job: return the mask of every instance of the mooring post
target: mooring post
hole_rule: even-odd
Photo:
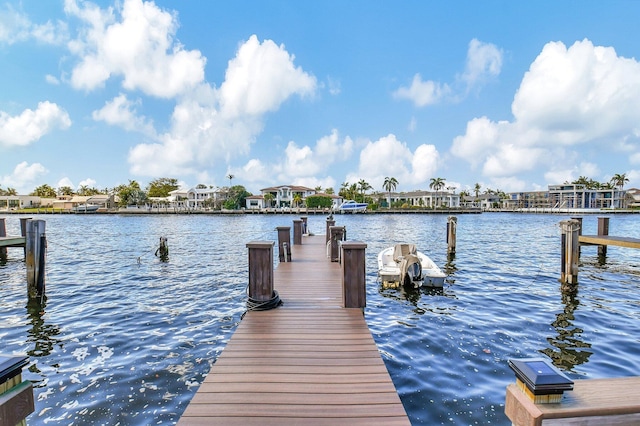
[[[562,232],[561,239],[561,263],[561,283],[564,285],[568,285],[573,286],[578,284],[578,242],[579,222],[575,220],[569,220],[560,222]]]
[[[331,226],[329,229],[331,243],[331,247],[330,256],[332,262],[340,262],[340,244],[345,238],[346,231],[344,226]]]
[[[300,220],[296,219],[297,220],[293,220],[294,225],[293,236],[293,244],[296,245],[302,245],[303,223],[301,219]]]
[[[326,239],[325,243],[328,243],[330,239],[330,228],[335,225],[335,220],[334,220],[332,215],[331,215],[327,218],[326,223]]]
[[[274,241],[254,241],[246,244],[248,251],[248,260],[249,270],[248,277],[249,281],[248,292],[248,297],[253,300],[259,302],[269,301],[272,298],[274,291],[273,255]]]
[[[159,246],[155,253],[155,255],[159,257],[160,261],[164,262],[168,262],[169,258],[169,251],[167,239],[166,237],[161,236],[159,240]]]
[[[6,227],[5,218],[0,218],[0,237],[6,237]],[[5,261],[6,263],[7,255],[7,248],[5,247],[0,247],[0,262],[4,263]]]
[[[290,231],[291,227],[284,226],[276,227],[278,234],[278,244],[279,262],[291,262],[291,252]]]
[[[45,290],[45,255],[46,247],[45,224],[45,220],[28,220],[26,223],[26,242],[25,246],[26,254],[27,285],[29,298],[35,298],[44,296]]]
[[[579,225],[578,236],[582,235],[582,226],[583,224],[582,217],[573,217],[570,219],[577,221]],[[581,250],[579,242],[578,244],[578,258],[579,258],[581,254]]]
[[[301,216],[302,224],[302,234],[304,235],[308,235],[308,229],[307,216]]]
[[[608,236],[609,232],[609,217],[598,217],[598,223],[597,236]],[[598,256],[601,261],[605,259],[607,255],[607,245],[598,245]]]
[[[447,224],[447,239],[448,247],[447,251],[448,257],[454,257],[456,250],[456,238],[457,218],[454,216],[449,216]]]
[[[22,237],[26,237],[26,231],[27,227],[26,224],[28,220],[31,220],[31,218],[20,218],[20,222],[21,234]],[[24,249],[23,247],[24,252],[25,260],[27,251],[26,248],[26,243]]]
[[[343,308],[364,308],[366,305],[366,282],[365,251],[367,244],[360,242],[351,241],[341,243],[342,273],[343,303]]]

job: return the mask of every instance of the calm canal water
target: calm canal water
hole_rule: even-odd
[[[349,239],[367,242],[368,284],[366,318],[413,425],[510,425],[504,413],[505,387],[515,379],[507,364],[508,358],[547,356],[574,380],[637,375],[640,362],[640,339],[637,334],[640,316],[640,250],[610,247],[605,265],[598,263],[596,248],[582,248],[578,294],[564,295],[559,291],[560,240],[559,223],[565,215],[486,214],[458,216],[456,257],[446,262],[446,215],[337,215],[335,224],[346,226]],[[50,215],[33,217],[47,220],[47,301],[42,305],[27,303],[24,264],[21,249],[9,249],[9,261],[0,267],[0,352],[29,354],[31,363],[23,375],[35,385],[36,410],[27,420],[32,425],[135,425],[172,424],[177,421],[237,325],[244,310],[248,258],[245,243],[254,240],[277,240],[276,226],[292,226],[292,215],[205,216],[141,215]],[[376,280],[376,253],[394,242],[414,242],[450,273],[444,289],[407,292],[380,289]],[[638,237],[640,215],[612,215],[609,234]],[[154,255],[160,235],[168,237],[170,261],[162,264]],[[316,234],[324,233],[326,216],[309,216],[309,229]],[[597,216],[584,217],[584,234],[596,234]],[[7,216],[8,235],[19,234],[19,216]]]

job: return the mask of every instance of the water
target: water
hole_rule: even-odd
[[[482,214],[458,216],[456,257],[446,262],[446,215],[337,215],[335,224],[346,226],[349,239],[367,242],[367,298],[366,319],[413,425],[510,425],[504,413],[505,387],[515,379],[507,364],[508,358],[547,356],[573,380],[637,375],[640,362],[640,343],[637,332],[640,309],[640,251],[609,246],[607,263],[599,265],[595,248],[582,248],[579,291],[574,295],[562,295],[559,288],[560,251],[559,215]],[[20,249],[9,249],[9,262],[0,267],[0,352],[29,354],[31,363],[22,376],[35,384],[36,411],[27,419],[33,425],[142,425],[175,424],[235,329],[245,308],[248,241],[277,239],[276,226],[290,226],[298,216],[283,215],[211,216],[202,215],[172,216],[47,215],[38,217],[47,221],[47,302],[27,304],[24,261]],[[376,281],[376,252],[395,242],[414,242],[450,273],[444,289],[406,292],[381,289]],[[610,235],[637,236],[637,215],[613,215],[610,224]],[[162,263],[154,255],[160,236],[168,236],[169,263]],[[317,234],[324,233],[326,216],[309,216],[309,229]],[[8,235],[19,234],[19,216],[8,216]],[[596,217],[584,217],[585,234],[596,234]]]

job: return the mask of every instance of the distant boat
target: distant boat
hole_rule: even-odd
[[[72,208],[71,211],[75,213],[90,213],[95,212],[101,207],[97,205],[87,204],[83,204],[85,205],[79,205]]]
[[[417,251],[415,244],[397,244],[379,252],[377,257],[378,263],[378,275],[384,287],[398,287],[399,285],[412,286],[416,288],[424,286],[427,287],[443,287],[446,274],[427,256],[424,253]]]
[[[366,211],[368,203],[358,203],[353,200],[347,200],[340,205],[337,209],[338,210],[343,213],[349,212],[353,213]]]

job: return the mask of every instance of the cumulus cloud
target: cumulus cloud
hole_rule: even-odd
[[[489,77],[494,77],[500,74],[502,66],[503,54],[502,50],[493,44],[489,43],[484,43],[476,39],[472,39],[469,44],[466,65],[464,73],[460,77],[462,81],[466,83],[467,87],[471,88],[482,82]]]
[[[411,85],[407,87],[399,87],[392,95],[397,99],[405,99],[413,102],[415,106],[422,107],[435,104],[443,100],[454,101],[460,101],[469,90],[480,87],[490,78],[500,74],[502,66],[503,51],[493,44],[482,42],[476,39],[472,39],[469,44],[464,72],[457,77],[457,81],[452,84],[442,83],[430,80],[424,81],[419,73],[414,75]],[[460,82],[465,88],[459,88]]]
[[[111,125],[116,125],[126,130],[131,131],[135,130],[151,136],[155,136],[155,132],[152,122],[138,115],[136,107],[141,104],[141,101],[134,102],[127,99],[126,95],[121,94],[110,101],[106,102],[103,108],[92,113],[93,119],[97,121],[103,121]]]
[[[317,86],[316,78],[306,73],[299,67],[295,67],[293,62],[295,58],[286,51],[283,45],[278,46],[272,40],[266,40],[261,43],[256,36],[252,35],[239,49],[235,58],[230,61],[225,76],[225,80],[220,89],[221,112],[227,117],[250,116],[261,115],[267,112],[275,110],[288,98],[295,93],[301,96],[314,94]]]
[[[303,97],[313,95],[317,87],[316,79],[293,64],[294,57],[270,40],[260,41],[253,36],[241,45],[235,57],[229,63],[225,79],[218,91],[207,84],[201,84],[196,91],[181,99],[173,111],[170,131],[158,136],[157,143],[136,145],[130,152],[129,157],[132,172],[141,175],[191,174],[199,167],[211,167],[221,160],[227,161],[233,157],[248,154],[251,146],[263,128],[264,115],[279,108],[281,104],[294,95]]]
[[[49,21],[43,24],[38,24],[32,23],[26,15],[16,10],[10,5],[6,4],[3,9],[0,9],[0,44],[5,44],[10,45],[21,42],[32,40],[43,43],[57,45],[64,43],[68,38],[68,29],[66,24],[59,21],[55,22]]]
[[[587,159],[588,146],[610,153],[617,149],[621,161],[627,162],[632,152],[638,150],[640,130],[640,65],[636,60],[619,57],[613,48],[594,46],[588,39],[574,43],[570,48],[559,42],[547,43],[523,78],[512,105],[513,121],[493,121],[486,117],[476,118],[468,122],[465,134],[454,138],[451,153],[469,162],[472,167],[480,167],[484,176],[491,178],[514,177],[535,168],[547,169],[545,177],[551,183],[574,179],[576,173],[591,177],[600,170],[588,166],[596,161]]]
[[[16,189],[18,193],[27,193],[33,189],[33,184],[48,172],[48,171],[42,164],[38,163],[29,164],[25,161],[18,164],[10,175],[0,176],[0,185],[6,188],[10,187]]]
[[[70,51],[79,57],[79,62],[72,71],[71,80],[73,87],[89,91],[102,86],[112,76],[122,76],[122,87],[128,90],[140,90],[146,94],[162,98],[172,98],[196,86],[204,80],[204,68],[206,60],[197,49],[189,51],[174,39],[179,24],[175,15],[159,8],[152,2],[144,2],[140,0],[125,0],[120,10],[116,11],[111,8],[103,10],[88,2],[78,3],[73,0],[66,0],[65,11],[69,14],[78,18],[86,25],[78,38],[69,43]]]
[[[416,107],[421,107],[437,103],[444,97],[450,94],[451,90],[448,85],[432,81],[423,81],[420,74],[415,74],[411,84],[409,87],[401,87],[394,92],[393,94],[396,99],[404,99],[412,101]]]
[[[427,144],[421,144],[412,152],[405,142],[398,141],[395,135],[390,134],[375,141],[368,141],[360,154],[358,170],[347,176],[347,181],[354,182],[364,179],[375,188],[381,188],[385,177],[392,176],[396,178],[401,186],[405,188],[423,185],[431,177],[435,176],[440,163],[440,156],[435,146]]]
[[[36,110],[27,109],[17,116],[11,116],[4,111],[0,111],[0,145],[13,146],[24,146],[36,141],[56,128],[64,130],[71,126],[71,121],[68,113],[55,104],[45,101],[38,104]]]

